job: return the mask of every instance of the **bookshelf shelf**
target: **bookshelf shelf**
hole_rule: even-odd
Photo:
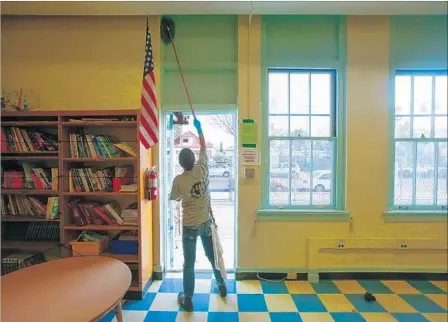
[[[59,151],[8,151],[4,152],[1,152],[2,155],[9,155],[16,154],[22,156],[29,156],[31,157],[35,155],[43,155],[56,156],[57,158],[58,152]]]
[[[85,230],[106,231],[123,231],[134,230],[138,230],[138,226],[124,225],[86,225],[82,226],[72,225],[65,225],[64,228],[66,230]]]
[[[122,197],[137,196],[139,192],[105,192],[99,191],[97,192],[63,192],[64,197],[65,196],[89,196],[104,197],[111,196],[118,197]]]
[[[132,163],[137,161],[137,158],[133,157],[118,157],[116,158],[64,158],[63,161],[68,162],[125,162]]]
[[[2,196],[4,193],[5,195],[12,194],[20,194],[35,195],[39,195],[54,196],[59,194],[59,192],[54,190],[34,189],[2,189],[1,192]]]
[[[126,127],[130,127],[137,126],[137,122],[135,121],[70,121],[68,122],[62,122],[62,126],[65,127],[77,127],[96,126]]]
[[[22,216],[18,215],[14,216],[8,216],[2,216],[1,219],[2,221],[7,222],[53,222],[59,222],[58,218],[53,220],[42,217],[43,218],[28,216]]]
[[[106,250],[106,252],[104,252],[100,255],[103,256],[114,258],[122,261],[126,263],[139,263],[139,261],[138,254],[112,254],[110,251]]]
[[[28,250],[41,251],[45,251],[58,246],[60,242],[58,241],[36,241],[10,240],[3,240],[2,243],[2,248],[5,249],[19,249]]]
[[[151,279],[152,270],[149,263],[152,263],[152,228],[151,203],[143,198],[142,190],[144,186],[143,175],[151,164],[148,153],[140,150],[138,125],[140,118],[140,110],[79,110],[77,111],[50,111],[28,112],[5,111],[1,114],[2,138],[2,185],[12,187],[22,187],[18,189],[8,189],[2,188],[1,193],[7,204],[21,198],[38,202],[52,210],[55,200],[59,200],[59,219],[53,220],[42,217],[25,216],[5,215],[1,216],[2,228],[2,249],[11,250],[43,252],[61,245],[70,245],[70,241],[76,240],[83,231],[88,230],[107,236],[109,241],[115,239],[121,233],[130,232],[137,236],[138,254],[114,254],[107,246],[101,255],[121,260],[131,268],[133,279],[126,298],[142,299],[144,289]],[[48,183],[37,184],[35,180],[42,180],[40,169],[51,170],[51,181],[58,180],[57,190],[37,189],[26,189],[23,180],[26,168],[39,172],[37,178],[31,173],[35,188],[48,187]],[[42,230],[34,227],[52,227],[53,235],[44,235],[47,240],[29,240],[29,236],[19,232],[20,224],[32,232]],[[122,187],[134,183],[137,187],[135,192],[89,191],[102,189],[111,191],[115,186],[114,178],[122,178]],[[138,223],[135,225],[118,225],[120,217],[113,220],[103,213],[113,203],[117,205],[117,215],[123,217],[124,223]],[[120,211],[131,208],[136,210],[138,216],[127,220]],[[59,248],[62,257],[73,256],[70,246]],[[89,192],[78,192],[72,188],[78,189],[86,184],[86,178]],[[89,175],[90,171],[95,171],[93,179],[97,178],[104,181],[94,183]],[[102,225],[90,224],[80,226],[79,213],[83,218],[82,223],[103,223]],[[20,173],[18,186],[14,183],[16,173]],[[86,207],[93,205],[92,212],[86,213]],[[5,213],[23,213],[18,211],[1,210]],[[39,135],[49,142],[40,143]],[[83,181],[73,181],[76,176],[81,177]],[[59,151],[46,151],[57,148]],[[26,133],[32,134],[28,139]],[[98,172],[104,173],[103,178]],[[82,211],[75,214],[76,210]]]
[[[2,126],[8,126],[27,127],[57,127],[59,122],[55,121],[4,121],[6,122],[2,122]]]
[[[55,161],[59,159],[58,156],[48,156],[36,155],[32,156],[28,155],[8,156],[4,156],[2,155],[1,159],[5,161],[17,160],[30,161],[37,160],[35,161],[53,160]]]

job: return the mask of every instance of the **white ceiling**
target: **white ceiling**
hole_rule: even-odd
[[[446,1],[321,1],[317,0],[311,1],[215,1],[176,1],[166,0],[164,1],[53,1],[44,2],[40,1],[1,1],[1,7],[2,15],[143,15],[188,14],[249,14],[252,7],[252,14],[320,14],[353,15],[416,15],[448,14],[448,6]]]

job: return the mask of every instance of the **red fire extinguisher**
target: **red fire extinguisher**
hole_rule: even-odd
[[[157,180],[158,176],[155,167],[154,167],[149,170],[148,181],[149,179],[149,194],[148,199],[151,200],[157,200],[158,198],[158,185]]]

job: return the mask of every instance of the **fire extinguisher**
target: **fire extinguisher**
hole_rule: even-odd
[[[154,167],[149,170],[148,181],[149,188],[148,190],[149,194],[148,199],[151,200],[157,200],[158,198],[158,184],[157,180],[158,176],[155,167]]]

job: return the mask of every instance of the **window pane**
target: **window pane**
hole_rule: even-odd
[[[288,117],[286,116],[270,116],[269,119],[269,136],[287,136],[288,134]]]
[[[305,116],[293,116],[291,117],[290,118],[290,135],[296,137],[306,137],[310,135],[309,126],[309,117]]]
[[[416,138],[421,138],[423,134],[425,138],[430,138],[431,136],[431,117],[429,116],[427,117],[414,117],[413,120],[413,137]]]
[[[328,116],[312,116],[311,119],[311,136],[314,137],[330,137],[330,117]]]
[[[448,120],[446,116],[442,116],[438,117],[435,117],[435,137],[438,138],[447,138],[447,129],[448,131],[447,124]]]
[[[309,88],[309,81],[310,73],[292,73],[290,77],[290,114],[310,114],[309,107],[309,93],[310,95]]]
[[[413,188],[414,164],[414,151],[412,142],[396,142],[395,149],[395,171],[394,178],[395,176],[394,197],[394,205],[407,205],[412,204]]]
[[[310,176],[312,167],[311,162],[311,141],[306,140],[293,140],[292,143],[292,158],[291,163],[295,166],[296,170],[294,175],[291,181],[291,192],[292,190],[291,203],[294,205],[311,205],[311,196],[310,187],[311,181]]]
[[[431,142],[427,143],[418,142],[417,145],[417,154],[416,177],[416,205],[431,205],[435,203],[434,198],[435,178],[434,174],[435,158],[435,143]]]
[[[331,93],[331,75],[327,73],[317,73],[311,75],[311,114],[330,114],[331,104],[332,104]]]
[[[395,76],[395,114],[398,115],[402,114],[406,115],[410,115],[411,95],[411,76]]]
[[[333,176],[333,143],[330,141],[317,140],[313,142],[312,174],[312,205],[332,205]]]
[[[289,154],[290,141],[286,140],[272,140],[270,143],[270,165],[269,188],[269,203],[272,205],[288,205],[289,201],[290,187],[289,189],[290,163],[290,152]]]
[[[288,73],[269,73],[269,114],[288,114]]]
[[[396,117],[395,120],[395,137],[398,138],[409,138],[411,137],[410,118],[411,117]]]
[[[436,76],[435,81],[435,113],[438,114],[448,114],[447,99],[447,90],[448,86],[447,81],[447,76]]]
[[[414,76],[414,115],[420,115],[425,114],[427,115],[431,114],[432,98],[432,76]]]
[[[448,167],[447,156],[447,142],[440,142],[438,150],[438,171],[437,194],[437,205],[447,205],[447,171]]]

